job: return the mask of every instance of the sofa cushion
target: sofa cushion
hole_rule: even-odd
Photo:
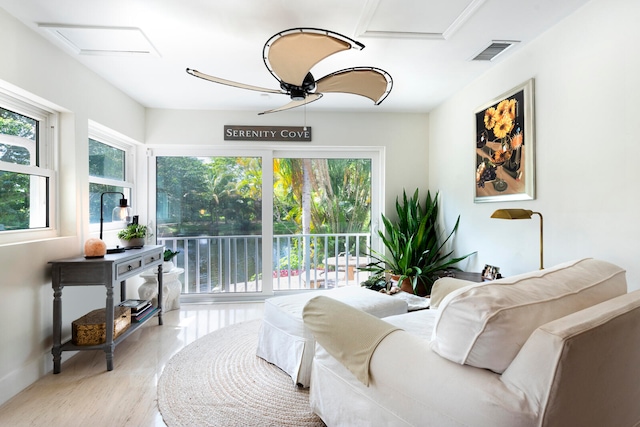
[[[583,259],[565,263],[546,270],[541,270],[512,277],[461,288],[448,294],[440,304],[439,314],[433,331],[431,345],[433,350],[441,356],[454,362],[492,370],[501,374],[509,365],[533,331],[543,324],[625,293],[627,289],[624,269],[607,262],[591,259]]]
[[[430,297],[430,308],[437,309],[445,296],[454,291],[461,288],[472,285],[476,285],[479,283],[450,277],[442,277],[434,282]]]

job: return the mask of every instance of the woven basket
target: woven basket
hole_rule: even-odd
[[[76,345],[98,345],[106,342],[106,308],[94,310],[81,317],[72,322],[72,342]],[[114,339],[128,329],[131,323],[131,310],[127,307],[116,306],[114,309]]]

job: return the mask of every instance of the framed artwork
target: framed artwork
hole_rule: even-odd
[[[535,161],[534,110],[534,80],[530,79],[526,82],[477,109],[475,113],[475,128],[476,132],[475,151],[475,202],[490,202],[520,200],[531,200],[535,198]]]

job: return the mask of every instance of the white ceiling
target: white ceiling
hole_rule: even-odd
[[[256,86],[277,88],[277,82],[266,69],[262,57],[263,44],[276,32],[295,27],[311,27],[327,29],[355,39],[367,46],[363,51],[353,50],[336,54],[320,62],[312,71],[316,79],[334,71],[355,66],[375,66],[391,74],[394,84],[391,94],[378,106],[361,96],[330,93],[308,106],[307,110],[428,112],[457,91],[589,1],[585,0],[221,0],[117,0],[100,1],[80,0],[0,0],[0,6],[28,26],[146,107],[155,108],[264,111],[288,103],[288,97],[233,88],[195,78],[184,72],[187,67],[215,76]],[[495,40],[520,41],[491,62],[469,61]],[[150,50],[150,55],[135,53],[95,55],[92,49]],[[79,42],[74,47],[55,36],[56,32]],[[106,27],[88,34],[84,26]],[[52,24],[74,26],[68,29],[52,28]],[[124,32],[110,33],[114,28],[124,28]],[[105,35],[112,46],[103,45]]]

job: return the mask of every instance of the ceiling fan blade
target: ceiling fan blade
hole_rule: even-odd
[[[297,100],[299,101],[294,100],[283,106],[270,110],[265,111],[258,114],[261,115],[271,113],[278,112],[294,108],[314,102],[322,97],[322,93],[314,93],[312,94],[308,94],[304,100]]]
[[[363,44],[337,33],[326,30],[311,28],[293,28],[279,33],[271,37],[266,43],[263,50],[263,57],[268,70],[279,80],[297,86],[302,86],[305,77],[314,65],[323,59],[335,53],[353,48],[360,50],[364,48]]]
[[[280,90],[260,87],[236,82],[212,76],[198,71],[193,69],[187,68],[186,71],[188,74],[213,82],[234,87],[251,90],[269,93],[286,94]]]
[[[393,85],[393,81],[390,75],[383,70],[372,67],[355,67],[335,72],[321,78],[317,82],[316,92],[322,93],[333,92],[349,93],[363,96],[369,98],[377,105],[381,103],[389,94]]]

